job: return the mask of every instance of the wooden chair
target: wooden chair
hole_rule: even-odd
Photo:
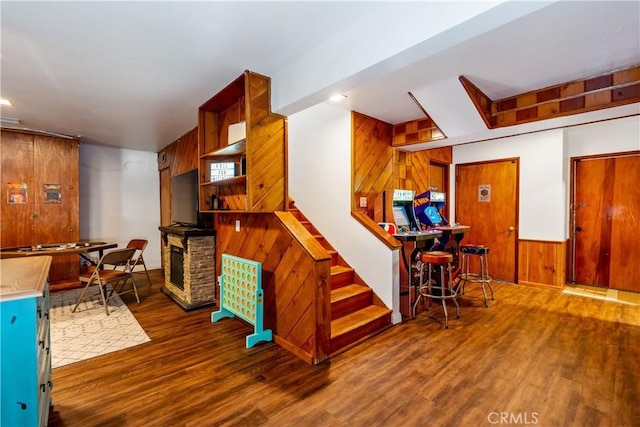
[[[98,285],[102,301],[107,315],[109,315],[108,304],[108,300],[116,295],[121,295],[133,291],[135,294],[137,302],[140,302],[134,278],[132,273],[131,262],[136,250],[135,248],[126,248],[109,251],[100,258],[96,267],[89,271],[79,275],[80,281],[86,284],[72,312],[75,312],[80,303],[84,299],[87,289],[93,284]],[[130,278],[132,282],[132,289],[126,291],[122,290]],[[106,286],[112,283],[112,289],[108,296]],[[115,266],[125,266],[124,270],[115,269]],[[106,269],[107,266],[113,266],[114,269]],[[119,292],[117,289],[120,282]]]

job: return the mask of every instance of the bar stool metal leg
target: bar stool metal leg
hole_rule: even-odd
[[[453,257],[450,253],[439,251],[432,251],[421,254],[421,263],[419,273],[419,280],[418,289],[419,295],[413,307],[413,313],[415,318],[417,306],[424,296],[425,304],[425,309],[428,310],[430,300],[440,298],[445,318],[445,328],[448,329],[448,311],[446,305],[446,299],[453,299],[456,309],[456,318],[459,318],[460,314],[459,305],[456,300],[457,292],[454,288],[451,263]],[[436,285],[432,277],[432,269],[438,268],[440,275],[440,283]],[[424,268],[428,269],[426,281],[424,281]]]

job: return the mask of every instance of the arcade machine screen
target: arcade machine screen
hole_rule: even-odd
[[[429,220],[434,226],[438,226],[442,224],[443,220],[436,207],[432,206],[430,206],[425,209],[425,214]]]
[[[411,227],[406,210],[405,210],[404,206],[393,206],[394,221],[400,231],[405,232],[410,231]]]
[[[428,191],[415,197],[414,210],[416,218],[421,222],[423,226],[436,227],[448,225],[448,221],[440,214],[440,210],[444,207],[446,196],[443,192]]]

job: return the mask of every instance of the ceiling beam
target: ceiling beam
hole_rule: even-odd
[[[458,77],[461,83],[488,128],[492,129],[516,125],[559,117],[578,114],[640,102],[640,65],[613,71],[579,80],[564,83],[493,101],[465,76]]]

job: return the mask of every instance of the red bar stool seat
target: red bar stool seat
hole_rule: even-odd
[[[451,253],[442,251],[421,252],[418,269],[419,273],[418,297],[413,307],[414,318],[418,303],[424,298],[426,302],[425,306],[428,310],[430,300],[436,299],[441,301],[445,317],[445,328],[448,328],[448,314],[446,304],[447,299],[452,299],[456,307],[456,318],[459,318],[459,306],[456,299],[457,293],[453,285],[452,266],[453,256]],[[440,275],[439,283],[432,279],[432,271],[439,271]],[[427,274],[425,279],[425,270]]]
[[[488,286],[491,292],[491,299],[494,300],[494,292],[491,284],[492,280],[489,275],[488,260],[489,247],[482,245],[463,244],[459,247],[462,253],[458,289],[461,295],[465,293],[465,288],[467,283],[480,283],[484,299],[484,306],[488,307],[487,295],[485,285]],[[470,256],[478,256],[480,263],[480,272],[469,272]]]

